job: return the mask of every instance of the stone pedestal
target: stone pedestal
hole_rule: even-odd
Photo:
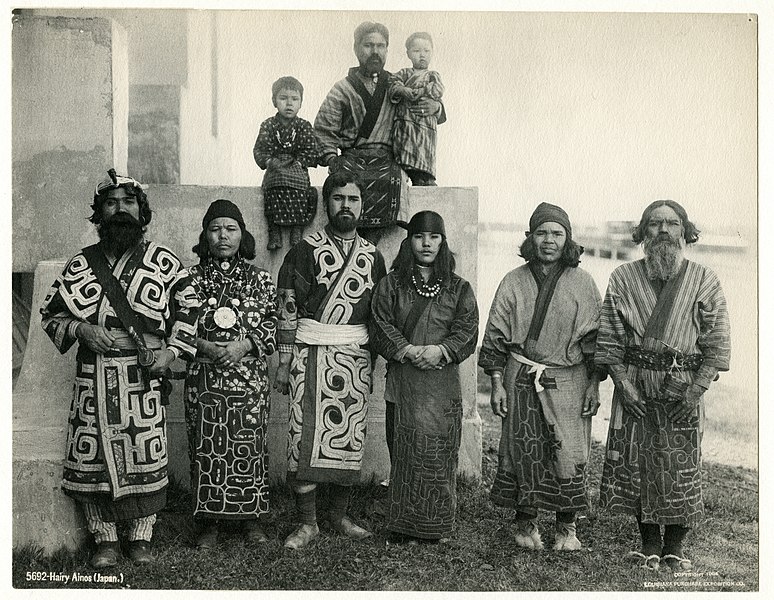
[[[62,466],[65,449],[67,420],[72,399],[75,370],[75,346],[62,356],[42,330],[38,311],[50,286],[64,267],[64,261],[45,261],[40,263],[35,271],[32,317],[22,369],[13,394],[13,542],[15,547],[29,543],[41,546],[50,553],[62,546],[72,549],[77,548],[86,535],[85,524],[74,502],[61,492]]]

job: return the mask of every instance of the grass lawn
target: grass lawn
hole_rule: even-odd
[[[375,532],[374,537],[359,543],[337,536],[326,524],[321,524],[322,535],[303,551],[284,550],[281,543],[294,527],[291,495],[284,485],[272,490],[272,511],[264,528],[272,541],[259,547],[246,545],[237,531],[225,534],[216,550],[202,552],[193,547],[194,533],[189,515],[190,494],[174,489],[167,510],[160,514],[153,543],[158,561],[149,567],[137,568],[127,560],[103,574],[116,576],[116,580],[82,584],[25,581],[29,572],[94,575],[89,563],[90,548],[71,555],[63,551],[47,559],[33,548],[16,549],[13,555],[13,586],[25,588],[239,589],[331,590],[457,590],[461,591],[562,590],[598,590],[749,591],[758,590],[758,472],[710,463],[704,464],[706,522],[688,537],[686,555],[693,560],[694,572],[688,577],[675,578],[667,568],[655,573],[636,567],[626,557],[627,551],[638,548],[637,528],[632,518],[600,512],[596,507],[604,447],[595,443],[589,468],[589,487],[593,509],[578,522],[578,535],[585,547],[577,553],[542,552],[536,553],[516,548],[511,541],[515,530],[510,511],[494,507],[487,498],[496,467],[499,424],[488,409],[480,408],[484,420],[482,481],[458,481],[457,533],[440,544],[405,545],[388,542],[384,529],[384,518],[374,511],[374,502],[385,494],[379,485],[360,486],[354,491],[351,512],[356,521]],[[552,541],[552,515],[541,513],[541,529],[545,543]]]

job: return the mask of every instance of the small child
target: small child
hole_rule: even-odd
[[[303,101],[303,86],[297,79],[288,76],[279,78],[272,86],[272,103],[277,109],[277,114],[262,123],[253,150],[255,161],[260,168],[266,170],[262,184],[265,212],[269,227],[268,250],[275,250],[282,247],[281,227],[290,227],[290,246],[294,246],[302,239],[303,227],[313,221],[317,206],[317,192],[310,184],[308,168],[317,166],[317,144],[311,123],[296,116]]]
[[[391,102],[398,104],[392,132],[394,154],[398,163],[402,166],[414,185],[421,186],[437,186],[435,179],[435,157],[437,134],[437,115],[425,115],[412,113],[411,105],[424,98],[440,101],[445,89],[438,73],[427,69],[433,54],[433,43],[430,34],[425,32],[411,33],[406,42],[407,55],[414,67],[402,69],[390,77],[389,95]]]

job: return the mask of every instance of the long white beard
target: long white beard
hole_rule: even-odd
[[[665,281],[674,276],[680,267],[683,257],[683,241],[681,237],[677,240],[671,239],[646,238],[643,242],[643,246],[645,254],[645,260],[646,272],[649,279],[656,279]]]

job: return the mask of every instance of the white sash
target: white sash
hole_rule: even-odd
[[[326,324],[307,318],[300,318],[298,322],[296,333],[296,342],[312,345],[341,345],[356,344],[360,345],[367,344],[369,339],[367,326],[363,324],[353,325],[342,325]]]
[[[540,382],[540,379],[548,366],[540,363],[535,362],[515,352],[510,352],[511,357],[522,364],[532,367],[528,372],[529,374],[535,373],[534,385],[536,392],[540,392],[544,390],[544,388]]]

